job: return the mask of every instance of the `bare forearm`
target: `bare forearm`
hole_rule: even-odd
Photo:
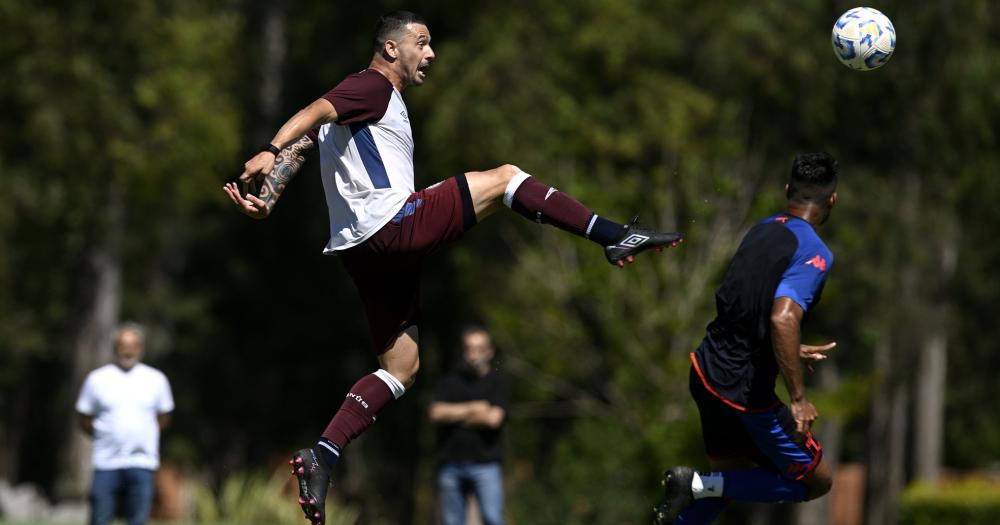
[[[502,425],[505,415],[505,410],[497,406],[490,406],[485,409],[472,411],[463,423],[466,426],[476,428],[498,428]]]
[[[289,182],[297,175],[306,159],[314,150],[316,145],[312,139],[307,136],[303,136],[280,152],[276,158],[273,169],[264,179],[259,198],[265,203],[268,213],[272,210]]]
[[[471,401],[467,402],[435,402],[431,404],[429,411],[429,417],[432,422],[438,424],[447,424],[464,423],[475,411],[490,406],[484,401]]]
[[[337,115],[332,105],[324,99],[319,99],[298,112],[281,127],[270,143],[279,148],[283,148],[294,142],[315,127],[335,120]]]
[[[791,401],[795,402],[805,399],[805,391],[801,360],[799,356],[799,348],[801,337],[799,320],[791,316],[774,316],[772,320],[772,343],[777,366],[785,382]]]
[[[435,402],[430,406],[429,413],[429,418],[433,423],[440,424],[451,424],[460,422],[468,415],[467,403],[455,403]]]

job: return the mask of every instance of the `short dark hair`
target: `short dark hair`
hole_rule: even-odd
[[[798,154],[794,160],[788,185],[787,197],[789,201],[803,204],[809,202],[824,205],[836,188],[838,163],[832,156],[824,152]]]
[[[392,39],[409,24],[413,23],[427,25],[422,17],[410,11],[399,10],[384,15],[379,18],[376,24],[373,45],[373,54],[377,54],[381,52],[386,41]]]

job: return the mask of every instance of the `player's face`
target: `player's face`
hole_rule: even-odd
[[[431,37],[426,25],[413,23],[407,26],[407,30],[397,43],[397,58],[395,66],[405,85],[421,85],[426,78],[427,70],[436,57],[430,45]]]
[[[124,330],[119,334],[115,344],[115,361],[118,366],[125,370],[129,370],[137,364],[142,356],[143,346],[142,340],[139,334],[131,330]]]

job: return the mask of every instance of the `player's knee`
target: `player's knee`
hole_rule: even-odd
[[[480,172],[465,172],[466,179],[475,179],[484,181],[486,187],[503,189],[514,177],[520,170],[516,166],[509,164],[505,164],[498,167]]]
[[[518,167],[511,164],[504,164],[494,170],[495,176],[501,180],[504,184],[508,183],[511,179],[521,171]]]
[[[407,390],[411,389],[414,385],[416,380],[417,375],[415,370],[413,373],[405,377],[405,379],[401,381],[404,386]]]
[[[403,367],[400,367],[393,371],[393,375],[402,383],[404,387],[408,390],[412,387],[416,380],[417,373],[419,370],[419,359],[417,359]]]

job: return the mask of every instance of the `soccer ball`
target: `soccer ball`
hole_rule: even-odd
[[[845,65],[856,70],[871,70],[882,66],[890,59],[896,44],[896,36],[894,28],[890,20],[878,10],[866,7],[856,7],[845,12],[836,22],[832,30],[832,42],[834,51],[838,59]]]

